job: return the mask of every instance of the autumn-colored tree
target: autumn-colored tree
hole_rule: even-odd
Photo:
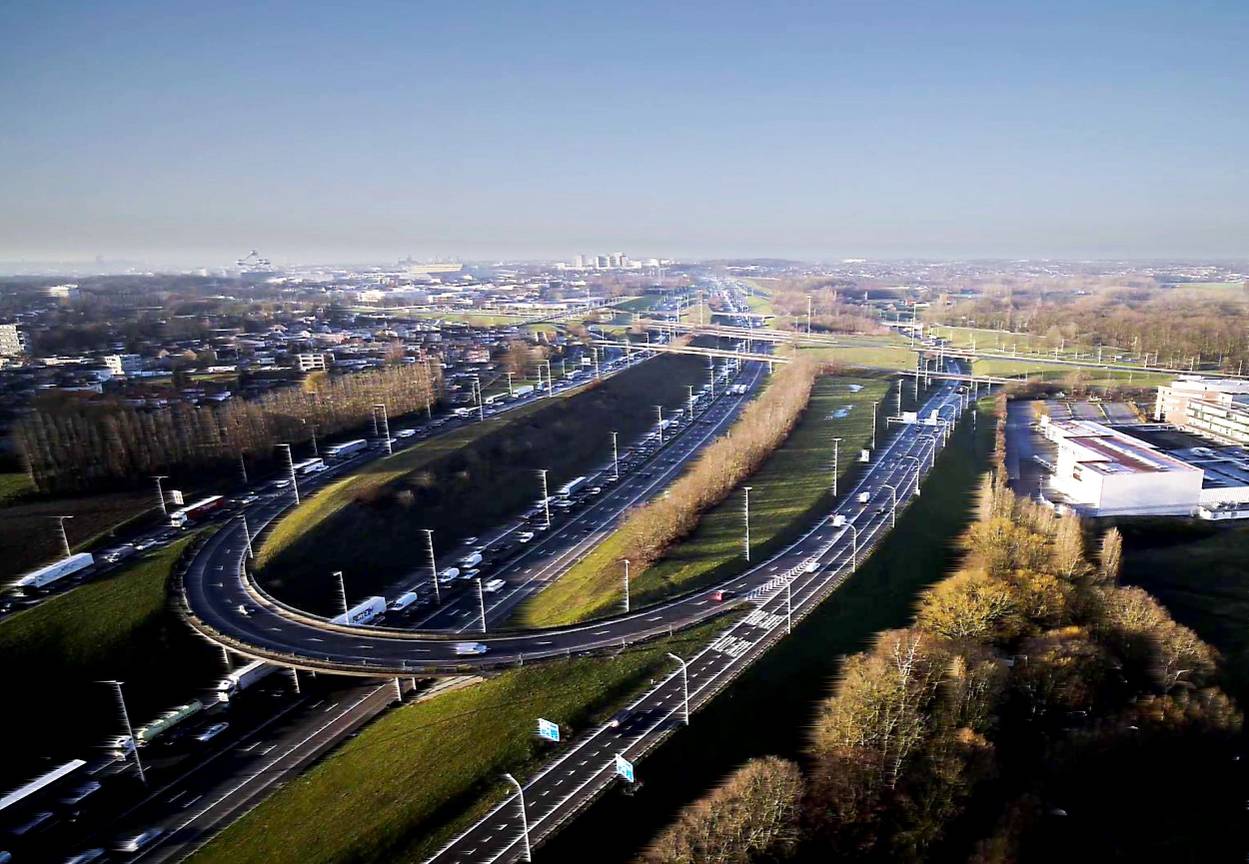
[[[916,618],[916,627],[947,638],[992,641],[1007,641],[1022,632],[1027,625],[1021,610],[1022,601],[1014,587],[1003,579],[991,577],[979,571],[961,571],[929,588],[922,596]]]
[[[1118,584],[1122,563],[1122,533],[1116,528],[1111,528],[1103,535],[1099,554],[1100,576],[1102,581],[1111,585]]]

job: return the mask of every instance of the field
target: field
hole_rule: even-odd
[[[1016,376],[1027,374],[1030,380],[1037,381],[1041,380],[1057,382],[1076,381],[1085,386],[1103,387],[1128,385],[1132,386],[1151,387],[1174,380],[1174,376],[1161,373],[1105,370],[1094,367],[1077,367],[1048,364],[1043,361],[1023,359],[991,359],[973,361],[973,373],[981,375]]]
[[[537,716],[559,723],[567,736],[592,727],[655,676],[672,668],[664,652],[691,653],[727,624],[719,622],[608,658],[580,658],[515,669],[471,687],[390,711],[347,744],[234,824],[191,859],[194,864],[253,862],[257,864],[419,861],[509,792],[499,775],[506,770],[521,778],[535,771],[547,750],[534,735]]]
[[[60,533],[53,515],[71,515],[75,518],[66,521],[66,530],[72,549],[81,551],[106,540],[109,533],[128,521],[155,510],[155,493],[121,492],[70,498],[44,498],[37,495],[20,495],[29,486],[23,483],[24,474],[6,474],[1,489],[6,496],[17,494],[21,497],[6,497],[0,510],[0,547],[6,551],[0,566],[0,580],[5,580],[64,555]]]
[[[871,440],[871,404],[885,396],[889,381],[879,378],[850,378],[826,376],[818,380],[806,412],[790,436],[751,478],[751,556],[756,562],[791,540],[810,523],[813,514],[830,506],[833,437],[841,437],[839,466],[844,488],[855,472],[857,450]],[[704,514],[694,534],[672,547],[660,562],[631,579],[631,598],[635,606],[721,579],[745,566],[742,554],[742,497],[736,494]],[[611,537],[553,584],[525,604],[518,612],[519,621],[531,627],[564,624],[617,611],[623,601],[621,584],[601,585],[593,577],[608,562],[619,557],[618,543]],[[903,408],[911,407],[905,392]]]
[[[911,371],[916,367],[916,354],[900,340],[897,345],[883,344],[883,338],[874,338],[871,344],[854,344],[853,337],[841,337],[843,344],[836,347],[806,347],[797,349],[804,355],[812,356],[848,367],[890,370]]]
[[[497,526],[541,497],[538,469],[549,468],[548,485],[552,491],[573,477],[591,472],[611,459],[611,430],[618,430],[621,448],[653,427],[655,403],[669,408],[685,404],[688,384],[702,384],[706,367],[700,358],[672,355],[649,361],[566,398],[543,400],[532,407],[473,425],[366,468],[362,479],[340,481],[300,507],[292,524],[280,523],[262,551],[260,581],[280,598],[303,608],[326,611],[336,607],[336,590],[328,574],[343,569],[350,597],[379,592],[401,577],[427,578],[424,529],[433,529],[437,555],[448,561],[458,540]]]
[[[0,505],[5,505],[31,493],[34,489],[27,474],[22,472],[0,474]]]
[[[0,713],[5,739],[23,746],[10,748],[2,774],[5,782],[29,775],[44,757],[67,758],[90,755],[105,736],[119,733],[112,694],[95,682],[104,679],[123,679],[134,722],[138,723],[203,689],[221,669],[220,654],[186,627],[168,605],[167,584],[172,568],[194,537],[188,537],[106,578],[91,582],[0,622],[0,656],[4,656],[6,703],[23,706],[20,712],[11,710]]]

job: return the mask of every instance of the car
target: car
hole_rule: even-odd
[[[479,539],[477,536],[470,536],[462,540],[463,545],[471,546],[477,543]]]
[[[239,614],[245,617],[250,616],[252,613],[251,607],[245,604],[240,604],[236,607],[238,614]]]
[[[164,827],[155,826],[119,839],[113,848],[117,851],[131,853],[138,852],[148,847],[164,834]]]
[[[460,642],[455,645],[455,653],[460,656],[484,655],[488,650],[488,646],[478,642]]]
[[[403,429],[399,430],[396,434],[397,438],[404,439],[412,437],[416,435],[416,429]]]
[[[195,740],[201,743],[206,743],[224,732],[229,726],[229,722],[220,722],[213,724],[194,736]]]
[[[142,552],[155,547],[158,543],[157,539],[149,538],[150,539],[143,540],[135,544],[135,551]]]
[[[618,711],[609,718],[606,725],[610,728],[618,728],[628,721],[632,716],[632,711],[627,708]]]
[[[535,536],[534,532],[527,531],[518,533],[517,538],[518,542],[523,543],[527,543],[533,540]]]
[[[733,598],[737,595],[735,591],[724,589],[713,591],[711,599],[715,602],[723,602]]]
[[[73,855],[65,860],[64,864],[90,864],[102,860],[106,854],[106,850],[102,848],[93,848]]]
[[[476,578],[480,573],[480,569],[476,568],[470,568],[462,572],[459,579],[466,580],[470,580]]]

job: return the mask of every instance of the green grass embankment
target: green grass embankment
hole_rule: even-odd
[[[670,355],[657,358],[563,398],[548,399],[432,440],[365,468],[360,477],[346,478],[327,488],[280,522],[261,550],[259,579],[269,592],[303,609],[329,611],[339,602],[330,573],[342,569],[350,596],[358,597],[383,590],[400,578],[426,578],[425,529],[432,529],[440,565],[464,553],[457,541],[502,524],[541,498],[538,469],[549,469],[548,486],[552,493],[572,477],[589,473],[611,459],[611,430],[618,431],[621,448],[653,428],[656,403],[668,410],[686,404],[687,384],[701,386],[707,372],[702,358]]]
[[[881,378],[852,378],[825,376],[817,381],[805,413],[788,438],[746,482],[751,486],[751,521],[752,559],[757,561],[792,538],[809,523],[812,512],[830,503],[834,437],[841,437],[839,468],[842,475],[853,469],[859,448],[870,441],[872,403],[883,398],[889,383]],[[669,549],[661,561],[631,578],[631,600],[638,605],[715,581],[746,565],[742,553],[742,497],[736,493],[703,514],[695,532]],[[613,535],[547,588],[525,603],[517,612],[517,621],[527,626],[555,626],[618,611],[623,599],[621,580],[603,581],[599,574],[621,556],[618,535]]]
[[[726,625],[720,621],[615,656],[552,661],[511,670],[482,683],[391,711],[297,780],[287,785],[229,828],[191,859],[194,864],[287,864],[333,864],[421,860],[511,791],[499,779],[505,770],[521,778],[533,773],[549,750],[534,736],[538,716],[558,723],[569,737],[595,724],[672,665],[665,652],[692,653]]]
[[[7,711],[0,712],[0,725],[6,740],[22,743],[10,749],[3,772],[6,780],[24,776],[45,757],[68,758],[91,755],[106,736],[120,733],[113,694],[96,682],[106,679],[124,680],[132,720],[137,726],[161,710],[201,691],[220,670],[220,654],[183,624],[168,603],[168,584],[175,564],[194,537],[188,537],[105,578],[88,583],[0,621],[0,656],[4,657]]]

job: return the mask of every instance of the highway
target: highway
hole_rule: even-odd
[[[839,587],[889,531],[897,514],[917,493],[917,476],[929,470],[943,441],[942,427],[905,427],[877,453],[874,465],[833,509],[792,546],[730,582],[754,585],[747,597],[750,611],[681,666],[674,659],[672,672],[629,706],[627,716],[619,725],[605,724],[573,740],[560,754],[523,785],[523,793],[511,795],[431,857],[426,864],[488,864],[526,859],[526,852],[618,781],[616,763],[617,756],[635,764],[684,722]],[[935,409],[952,424],[960,415],[964,400],[947,382],[926,402],[925,411]],[[521,806],[529,832],[527,841],[522,831]],[[871,498],[865,506],[858,498],[863,491]],[[926,428],[936,431],[930,438],[921,431]],[[890,485],[897,496],[883,494]]]
[[[210,538],[188,570],[183,586],[187,612],[194,624],[212,638],[248,655],[296,667],[363,675],[462,674],[469,671],[513,665],[542,658],[619,647],[698,623],[721,613],[726,607],[713,598],[718,589],[744,595],[766,584],[775,573],[809,557],[825,538],[816,530],[768,562],[724,582],[631,614],[564,628],[518,632],[493,631],[473,637],[486,653],[466,655],[456,651],[462,637],[453,632],[334,625],[314,616],[284,607],[259,593],[242,567],[246,549],[240,526],[231,525]],[[922,426],[903,426],[880,452],[863,480],[868,485],[903,482],[889,454],[900,453],[918,462],[915,450],[923,445]],[[924,410],[958,410],[954,384],[947,382],[932,396]],[[266,503],[263,508],[280,508],[282,504]]]

